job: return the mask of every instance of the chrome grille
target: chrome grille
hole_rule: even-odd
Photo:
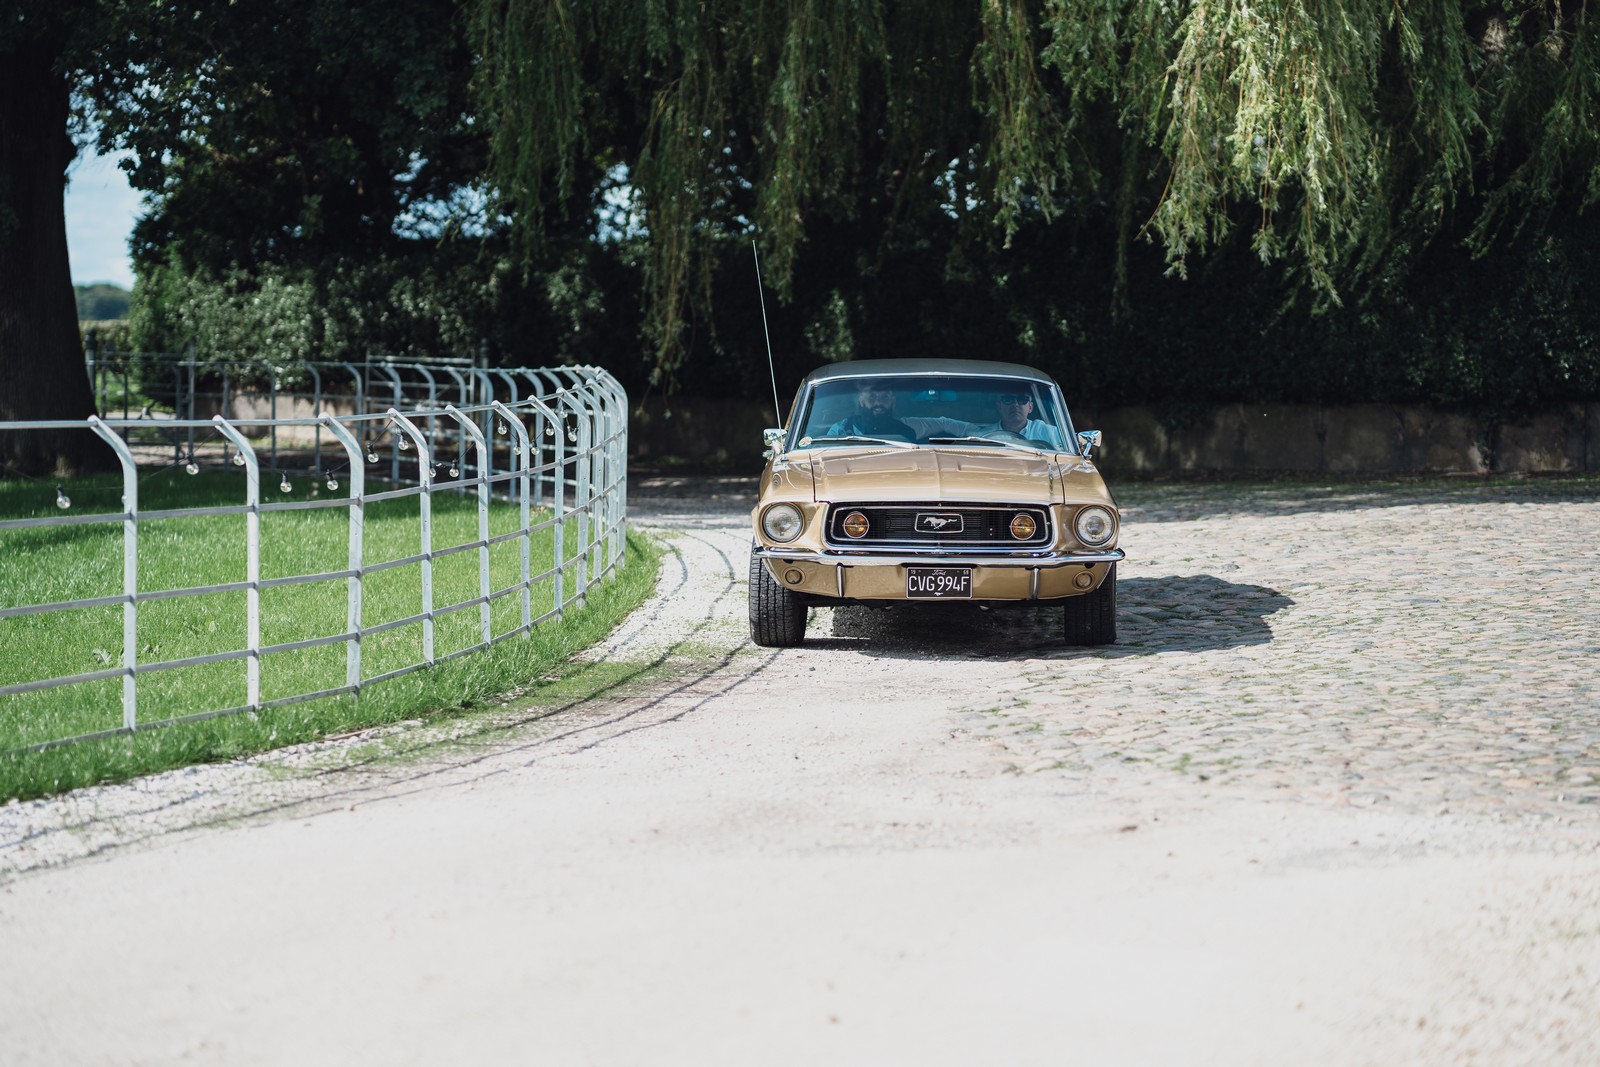
[[[1023,548],[1047,545],[1052,542],[1049,509],[1036,505],[950,505],[906,503],[841,504],[831,505],[826,530],[829,543],[842,548],[876,547],[953,548]],[[1012,519],[1019,512],[1033,517],[1036,528],[1033,536],[1023,541],[1013,537],[1008,526]],[[843,529],[844,518],[855,511],[867,516],[869,529],[864,537],[850,537]]]

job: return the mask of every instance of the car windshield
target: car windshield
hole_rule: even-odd
[[[1056,389],[1044,381],[1003,377],[939,375],[935,376],[881,376],[835,379],[819,382],[802,401],[797,432],[791,439],[791,447],[820,447],[888,443],[917,446],[1020,447],[1069,452],[1070,426]]]

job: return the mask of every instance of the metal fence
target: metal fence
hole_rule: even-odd
[[[173,359],[179,385],[164,412],[149,402],[124,417],[71,422],[0,423],[4,432],[84,430],[107,442],[121,464],[121,510],[76,514],[64,489],[55,490],[56,513],[0,518],[0,554],[17,559],[7,539],[72,538],[74,528],[121,529],[120,589],[93,596],[20,604],[0,583],[0,648],[20,649],[32,637],[21,628],[52,616],[65,625],[84,609],[121,610],[121,652],[106,667],[49,677],[0,678],[0,735],[0,752],[18,752],[347,694],[524,635],[583,599],[589,586],[617,569],[625,555],[627,397],[615,378],[595,366],[486,371],[463,366],[375,364],[351,375],[352,389],[344,395],[320,390],[326,365],[230,367],[235,381],[266,381],[265,398],[223,385],[221,411],[196,418],[208,398],[201,384],[215,369]],[[210,516],[243,516],[243,580],[158,590],[141,586],[142,532],[159,521]],[[168,659],[144,637],[141,617],[160,603],[219,594],[243,594],[244,634],[237,647]],[[278,513],[343,508],[347,562],[342,568],[262,576],[262,524]],[[262,639],[263,592],[316,582],[343,583],[344,625],[333,632],[275,643]],[[159,698],[140,698],[153,675],[211,664],[235,664],[243,673],[242,703],[176,713]],[[243,473],[240,504],[142,510],[139,485],[153,469]],[[263,697],[262,666],[273,657],[320,648],[343,648],[340,683]],[[417,578],[414,603],[405,614],[374,621],[364,612],[364,591],[375,576],[399,569]],[[367,533],[369,509],[381,505],[389,522],[398,506],[388,501],[415,501],[414,528],[405,520],[415,552],[374,554]],[[436,545],[433,512],[440,493],[476,501],[476,537]],[[437,603],[434,570],[441,560],[476,552],[478,567],[472,594]],[[367,641],[402,630],[421,636],[413,659],[374,670],[362,655]],[[39,725],[17,728],[30,694],[83,692],[73,714],[42,717]],[[436,624],[478,608],[473,640],[446,651],[435,644]],[[264,476],[277,474],[285,494],[311,474],[313,498],[273,500],[264,495]],[[518,578],[497,587],[491,580],[491,554]],[[265,416],[237,411],[244,397],[268,405]],[[279,404],[310,404],[303,414],[273,418]],[[310,379],[312,391],[280,389],[284,382]],[[491,513],[512,528],[491,534]],[[92,366],[98,387],[115,376]],[[146,398],[124,378],[124,396]]]
[[[514,404],[524,397],[553,395],[571,386],[573,375],[593,374],[594,368],[486,368],[459,357],[404,361],[374,355],[358,360],[281,363],[180,353],[120,352],[94,347],[85,356],[99,411],[143,424],[121,427],[124,437],[165,441],[178,461],[194,453],[196,438],[192,428],[179,434],[171,420],[199,421],[219,414],[229,419],[272,420],[304,415],[376,413],[392,407],[437,409],[446,403],[477,410],[496,398]],[[398,435],[384,434],[377,447],[389,457],[390,478],[398,478],[401,459]],[[286,432],[270,425],[261,447],[274,466]],[[309,434],[309,467],[319,467],[323,448],[333,444],[315,427]],[[486,433],[490,420],[486,415],[478,421]],[[466,437],[462,429],[457,444],[465,449]]]

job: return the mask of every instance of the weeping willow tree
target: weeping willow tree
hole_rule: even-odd
[[[1093,206],[1115,205],[1120,278],[1129,241],[1148,240],[1163,248],[1171,273],[1184,275],[1194,257],[1246,233],[1259,262],[1330,304],[1471,211],[1471,248],[1480,252],[1560,206],[1582,210],[1600,198],[1600,49],[1584,3],[1480,3],[1469,0],[810,0],[481,0],[472,28],[481,58],[478,87],[492,138],[491,176],[530,240],[592,216],[601,192],[622,182],[635,198],[645,249],[646,314],[659,378],[670,377],[684,355],[692,308],[707,301],[715,257],[758,233],[770,282],[786,294],[798,254],[820,227],[849,227],[872,214],[878,240],[921,217],[930,204],[962,219],[976,241]]]

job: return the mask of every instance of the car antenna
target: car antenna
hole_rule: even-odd
[[[755,262],[756,275],[763,323],[763,328],[769,364],[769,375],[771,380],[774,402],[775,420],[782,422],[782,413],[779,404],[770,338],[770,331],[768,327],[764,301],[764,289],[762,284],[756,240],[752,237],[752,251]]]

